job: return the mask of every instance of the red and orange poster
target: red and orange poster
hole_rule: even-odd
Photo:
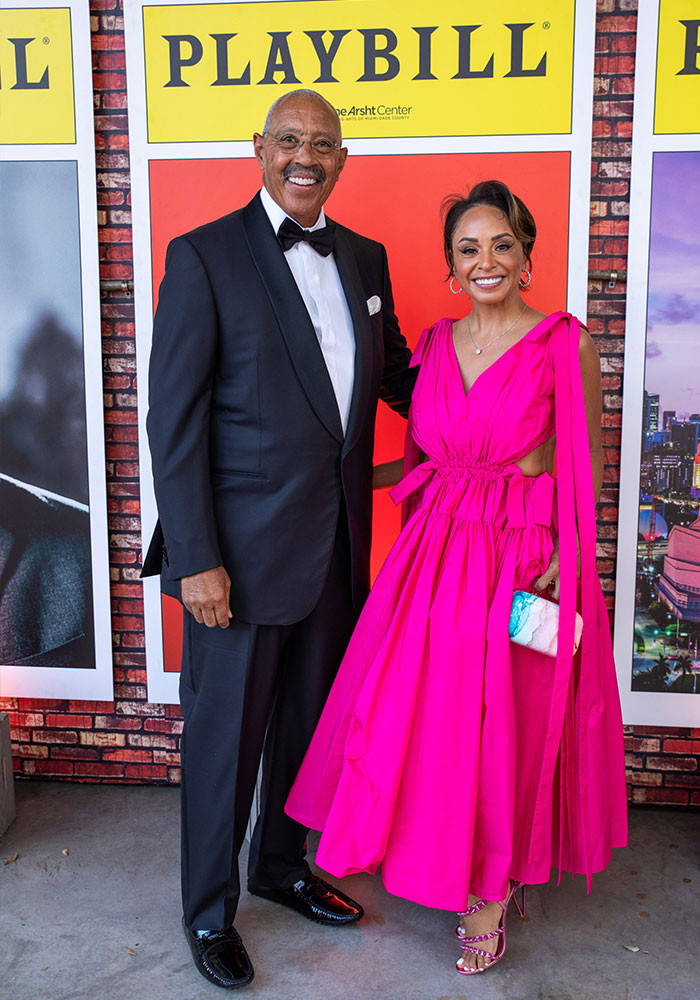
[[[126,0],[126,16],[136,274],[139,382],[145,387],[152,318],[169,239],[246,204],[260,187],[260,172],[252,153],[252,132],[261,130],[268,106],[283,93],[301,86],[319,90],[338,110],[349,155],[347,165],[327,205],[327,215],[386,245],[397,312],[405,336],[412,346],[424,328],[442,316],[463,316],[465,305],[449,293],[443,256],[440,206],[443,199],[491,176],[504,180],[530,206],[538,225],[530,301],[544,312],[566,307],[584,317],[586,305],[594,12],[569,0],[507,0],[495,10],[480,13],[479,24],[464,24],[464,5],[452,0],[433,3],[427,25],[423,4],[410,0],[401,6],[381,0],[304,0],[276,3],[149,3]],[[157,581],[145,582],[149,699],[177,702],[181,611],[176,601],[160,598]],[[381,564],[398,532],[399,515],[386,494],[375,494],[372,572]],[[380,405],[375,451],[377,462],[400,456],[405,428],[400,418]],[[156,516],[144,434],[141,447],[144,540],[148,541]],[[145,422],[146,398],[140,398],[141,427]]]

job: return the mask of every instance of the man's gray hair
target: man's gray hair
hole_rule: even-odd
[[[337,123],[339,136],[342,136],[342,130],[339,116],[334,105],[319,93],[311,89],[307,89],[299,88],[282,95],[273,102],[269,109],[264,123],[263,134],[269,132],[271,121],[276,111],[283,103],[292,98],[300,98],[308,100],[315,100],[323,104],[329,109]]]

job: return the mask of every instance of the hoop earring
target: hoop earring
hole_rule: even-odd
[[[464,290],[460,287],[456,292],[453,287],[453,283],[455,279],[454,274],[450,279],[449,283],[449,287],[451,292],[456,295],[461,293]]]
[[[527,281],[525,282],[522,281],[522,277],[519,281],[519,287],[524,289],[530,286],[531,280],[531,272],[525,267],[524,272],[527,276]]]

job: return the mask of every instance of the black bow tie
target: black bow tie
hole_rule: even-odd
[[[331,223],[317,230],[311,231],[302,228],[290,218],[285,218],[278,231],[277,238],[285,252],[301,241],[306,242],[323,257],[327,257],[333,252],[335,241],[335,226]]]

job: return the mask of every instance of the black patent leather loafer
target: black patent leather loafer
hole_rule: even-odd
[[[285,890],[269,889],[250,882],[247,889],[253,894],[289,907],[315,922],[328,925],[343,925],[358,921],[364,914],[364,910],[359,904],[343,893],[316,876],[310,874]]]
[[[196,968],[208,981],[222,988],[231,989],[245,986],[251,982],[254,976],[254,969],[240,937],[233,927],[223,931],[207,930],[192,930],[186,927],[183,919],[183,929],[191,951]]]

